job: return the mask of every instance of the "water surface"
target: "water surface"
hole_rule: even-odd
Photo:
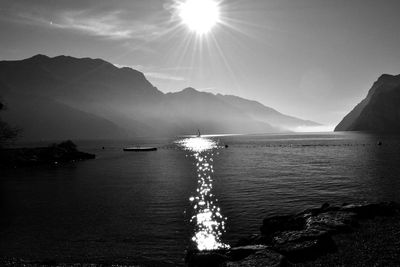
[[[400,200],[400,138],[395,136],[379,136],[357,133],[335,133],[331,134],[308,134],[233,136],[207,138],[216,146],[211,149],[201,153],[186,149],[175,142],[183,139],[141,140],[132,140],[124,142],[78,142],[80,149],[97,154],[97,159],[60,167],[7,170],[1,170],[0,177],[0,256],[67,262],[132,262],[152,266],[183,264],[184,249],[199,244],[193,238],[199,233],[212,233],[219,245],[233,245],[238,238],[257,232],[263,217],[270,215],[295,212],[327,202],[339,204],[344,202],[365,201]],[[161,147],[157,152],[139,153],[122,152],[122,147],[139,143]],[[213,216],[205,218],[205,229],[198,225],[197,215],[206,212],[200,202],[209,203]],[[378,140],[383,142],[382,146],[377,145]],[[214,228],[217,232],[207,231]],[[215,220],[217,227],[212,226]]]

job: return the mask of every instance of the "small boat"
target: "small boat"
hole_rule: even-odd
[[[132,151],[136,152],[149,151],[155,151],[158,149],[155,147],[126,147],[128,148],[123,148],[123,151]]]

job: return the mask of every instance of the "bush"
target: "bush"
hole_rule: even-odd
[[[5,122],[0,119],[0,148],[6,145],[8,142],[13,141],[17,138],[21,130],[18,128],[10,126],[9,124]],[[0,100],[0,111],[1,111],[5,110],[5,106]]]
[[[71,140],[67,140],[67,141],[62,142],[58,144],[57,145],[58,148],[61,148],[65,150],[66,151],[72,152],[73,151],[77,151],[77,147],[76,144],[74,144]]]

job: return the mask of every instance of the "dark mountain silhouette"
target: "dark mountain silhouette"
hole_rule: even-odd
[[[36,140],[45,140],[92,139],[117,138],[130,137],[126,131],[110,121],[92,114],[72,108],[62,103],[42,97],[29,96],[24,96],[20,94],[14,94],[7,97],[7,102],[10,107],[8,111],[3,114],[4,119],[11,122],[15,122],[24,129],[20,134],[21,139]]]
[[[363,100],[339,123],[335,129],[335,131],[364,131],[388,133],[400,133],[400,75],[395,76],[386,74],[384,74],[375,82],[369,91],[367,97]]]
[[[161,136],[194,133],[198,128],[204,133],[259,133],[288,131],[300,126],[316,126],[316,123],[299,119],[282,114],[257,102],[233,96],[216,95],[198,91],[192,88],[186,88],[180,92],[164,94],[151,84],[141,72],[128,68],[119,68],[101,59],[77,58],[62,56],[51,58],[44,55],[38,55],[24,60],[0,62],[0,94],[10,107],[6,118],[23,128],[25,139],[98,138],[125,138],[131,136]]]

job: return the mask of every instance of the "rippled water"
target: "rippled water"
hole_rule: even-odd
[[[393,136],[377,136],[365,134],[327,134],[269,135],[246,136],[202,137],[209,147],[203,151],[202,145],[188,138],[157,140],[137,140],[129,142],[82,142],[77,144],[84,150],[98,154],[98,159],[56,168],[38,168],[27,170],[0,170],[0,256],[72,262],[133,262],[153,266],[182,264],[185,249],[194,245],[200,247],[233,245],[238,238],[257,232],[263,217],[268,215],[295,212],[327,202],[338,203],[360,201],[400,200],[400,138]],[[124,153],[120,148],[137,143],[160,146],[159,151],[144,153]],[[377,145],[378,140],[383,142],[382,146]]]
[[[207,138],[198,136],[200,137],[191,137],[176,141],[177,144],[184,149],[190,152],[190,156],[194,158],[196,166],[197,179],[198,183],[195,195],[190,197],[189,199],[193,204],[193,215],[190,221],[194,223],[194,233],[192,239],[198,250],[211,250],[225,248],[229,248],[229,245],[223,243],[221,237],[225,230],[225,222],[227,218],[222,216],[220,207],[218,205],[218,200],[214,195],[212,190],[213,186],[213,176],[214,170],[213,166],[214,158],[214,154],[219,147],[217,142],[211,138]]]

